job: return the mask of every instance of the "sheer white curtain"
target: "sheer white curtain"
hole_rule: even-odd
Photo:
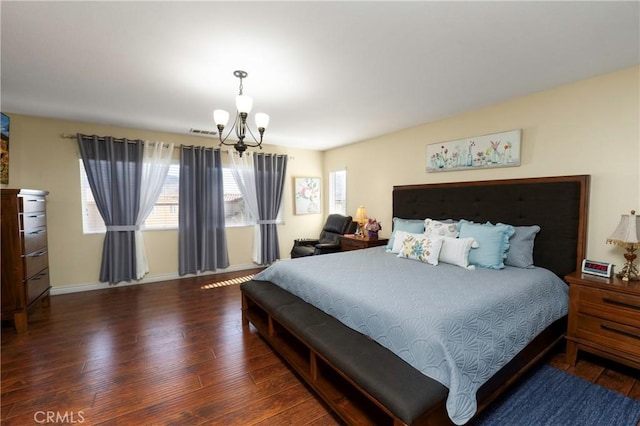
[[[135,240],[136,244],[136,271],[137,279],[143,278],[145,274],[149,272],[149,267],[142,233],[140,229],[147,217],[152,211],[165,183],[171,161],[173,150],[173,143],[169,144],[165,144],[161,142],[153,142],[145,141],[144,143],[142,176],[140,194],[140,205],[139,212],[136,222]]]
[[[238,187],[242,194],[245,204],[253,217],[257,220],[259,216],[254,167],[254,157],[252,153],[245,152],[241,158],[234,150],[227,150],[228,154],[230,169]],[[252,254],[252,259],[255,263],[260,265],[263,263],[260,249],[261,243],[261,236],[260,227],[257,223],[254,227],[254,242]]]

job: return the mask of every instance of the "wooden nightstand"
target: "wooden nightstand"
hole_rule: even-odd
[[[358,237],[353,234],[346,234],[341,237],[341,250],[344,251],[356,250],[368,248],[385,245],[387,244],[389,240],[385,238],[374,239],[370,239],[367,237]]]
[[[564,277],[570,285],[570,291],[566,358],[568,364],[575,365],[579,349],[640,369],[640,281],[625,282],[615,277],[608,279],[595,276],[584,275],[580,272],[575,272]]]

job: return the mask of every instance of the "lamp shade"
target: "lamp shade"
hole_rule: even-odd
[[[268,115],[264,113],[256,113],[255,116],[256,127],[265,129],[268,127],[269,123],[269,115]]]
[[[359,206],[356,211],[355,218],[354,216],[354,221],[355,221],[359,223],[363,223],[367,221],[368,219],[366,212],[366,210],[364,206]]]
[[[213,115],[215,124],[218,125],[226,126],[227,123],[229,118],[229,114],[226,110],[214,110]]]
[[[236,103],[237,111],[241,113],[248,113],[251,111],[253,103],[253,99],[249,96],[245,95],[237,95],[236,98]]]
[[[638,244],[640,241],[640,216],[636,216],[634,211],[632,209],[631,214],[623,214],[617,227],[609,237],[606,242],[615,244],[621,246],[625,246],[629,244]]]

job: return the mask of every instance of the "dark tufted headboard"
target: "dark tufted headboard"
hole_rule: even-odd
[[[394,186],[393,195],[393,216],[408,219],[465,219],[480,223],[488,221],[495,223],[500,222],[517,226],[538,225],[542,228],[535,238],[534,257],[534,265],[546,268],[554,272],[560,277],[579,269],[586,252],[587,212],[589,189],[589,175],[567,176],[469,182],[443,183],[418,185]]]

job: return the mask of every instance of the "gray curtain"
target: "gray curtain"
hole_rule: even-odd
[[[78,134],[77,140],[89,183],[98,209],[106,226],[100,274],[100,281],[114,284],[123,281],[130,281],[136,278],[136,264],[135,225],[139,209],[143,156],[143,141],[139,140],[116,139],[109,137],[90,136]]]
[[[281,205],[288,158],[286,155],[264,154],[255,154],[254,159],[254,166],[259,215],[258,220],[261,235],[260,258],[263,264],[268,265],[280,258],[279,245],[276,223],[277,216]]]
[[[220,150],[209,148],[181,145],[180,152],[179,202],[179,274],[183,275],[225,268],[229,266],[226,239],[224,205],[223,177]]]

